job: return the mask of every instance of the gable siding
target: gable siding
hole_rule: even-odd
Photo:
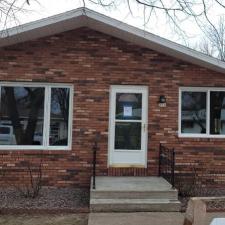
[[[75,185],[80,186],[89,186],[92,166],[92,145],[96,132],[100,133],[101,137],[99,145],[100,149],[97,154],[97,175],[122,175],[143,176],[158,175],[158,158],[159,142],[176,149],[177,156],[176,160],[177,168],[176,172],[188,176],[193,172],[192,167],[196,167],[201,177],[206,170],[214,176],[215,185],[221,186],[225,184],[225,173],[223,169],[225,165],[225,152],[224,139],[178,138],[178,101],[179,87],[186,86],[196,86],[225,87],[225,75],[205,69],[153,51],[86,28],[79,29],[40,39],[0,49],[0,81],[9,81],[50,82],[70,83],[74,85],[73,132],[72,151],[45,151],[41,154],[43,158],[43,174],[46,185],[63,186]],[[144,85],[149,87],[148,144],[148,169],[131,168],[127,169],[113,168],[107,168],[108,143],[109,90],[111,85]],[[21,183],[21,167],[23,170],[23,161],[28,158],[36,162],[40,156],[40,151],[28,150],[20,151],[0,151],[0,164],[8,166],[12,171],[10,175],[12,182]],[[165,95],[167,99],[167,105],[164,109],[158,106],[159,95]],[[211,185],[211,177],[205,176],[204,180],[205,184]]]

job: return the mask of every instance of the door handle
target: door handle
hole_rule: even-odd
[[[146,132],[147,126],[144,122],[143,127],[143,131]]]

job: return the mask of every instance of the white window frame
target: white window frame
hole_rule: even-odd
[[[225,138],[225,134],[220,134],[216,135],[214,134],[210,134],[210,92],[213,91],[221,91],[225,92],[225,88],[206,87],[180,87],[179,90],[179,102],[178,125],[178,137],[193,138]],[[182,102],[182,92],[185,92],[183,91],[198,92],[205,92],[206,94],[206,134],[200,134],[182,133],[181,130],[181,116],[182,108],[181,110]]]
[[[38,87],[45,88],[44,105],[44,112],[43,133],[43,144],[38,146],[39,145],[0,145],[0,150],[71,150],[72,146],[72,132],[73,110],[73,100],[74,90],[73,85],[69,84],[61,83],[53,83],[23,82],[0,82],[0,102],[1,100],[1,87],[3,86],[20,87]],[[50,146],[49,143],[50,121],[50,116],[51,94],[51,88],[69,88],[70,92],[69,105],[68,136],[68,142],[67,146]]]

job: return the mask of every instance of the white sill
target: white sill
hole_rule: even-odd
[[[220,139],[225,138],[225,137],[224,133],[223,135],[214,135],[202,134],[204,135],[196,134],[179,134],[178,137],[181,138],[204,138],[202,139],[206,138],[204,139],[208,138],[207,139],[211,138]]]
[[[33,145],[27,146],[29,145],[24,146],[8,145],[0,145],[0,150],[14,150],[12,151],[21,150],[40,150],[44,151],[47,150],[45,151],[51,150],[55,151],[56,149],[56,151],[65,150],[71,150],[71,147],[69,146],[31,146]]]

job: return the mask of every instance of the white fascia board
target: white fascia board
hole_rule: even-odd
[[[185,61],[223,73],[225,73],[225,63],[218,59],[209,56],[194,50],[173,42],[158,36],[137,28],[91,10],[82,8],[78,8],[78,9],[70,11],[53,16],[33,22],[9,29],[0,34],[0,47],[6,46],[38,38],[56,34],[62,32],[87,26],[92,29],[139,45],[179,59]]]

